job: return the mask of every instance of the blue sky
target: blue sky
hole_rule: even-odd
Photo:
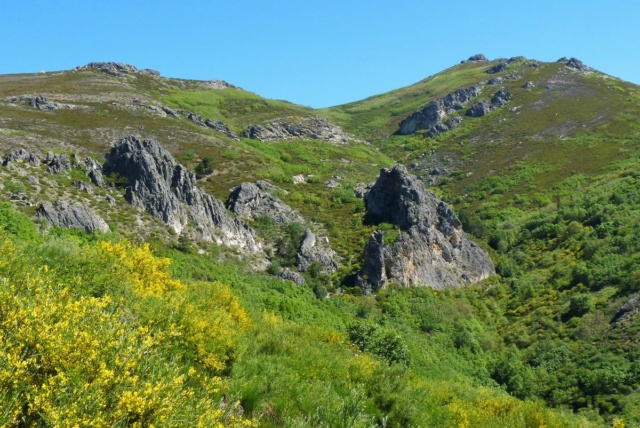
[[[520,56],[552,62],[563,56],[579,58],[586,64],[614,76],[640,84],[640,0],[428,1],[329,0],[227,1],[109,0],[0,0],[0,74],[62,70],[95,61],[116,61],[159,70],[165,76],[205,80],[222,79],[269,98],[283,99],[312,107],[324,107],[353,101],[411,84],[453,65],[475,53],[483,53],[490,58]]]

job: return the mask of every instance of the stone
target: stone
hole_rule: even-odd
[[[318,140],[336,144],[342,144],[351,141],[357,141],[353,135],[345,133],[341,128],[320,117],[313,116],[295,120],[279,118],[265,125],[251,125],[242,133],[243,137],[263,141],[311,140]]]
[[[116,203],[115,198],[113,196],[109,195],[107,195],[105,199],[109,205],[114,206]]]
[[[31,107],[46,111],[51,111],[59,109],[63,107],[69,107],[49,100],[45,97],[41,95],[36,96],[18,96],[9,98],[9,101],[14,102],[25,102]]]
[[[105,233],[109,231],[109,227],[105,221],[91,209],[84,205],[76,203],[72,204],[60,201],[52,203],[44,201],[38,209],[36,214],[37,218],[46,220],[50,225],[55,226],[76,229],[89,233],[101,232]]]
[[[586,71],[591,69],[589,67],[585,65],[579,60],[575,58],[570,58],[565,64],[567,67],[582,71]]]
[[[327,239],[317,240],[315,235],[310,229],[306,229],[304,235],[302,242],[297,254],[298,262],[298,269],[303,272],[306,272],[312,264],[317,263],[320,268],[320,273],[326,274],[330,274],[336,271],[340,265],[338,256],[330,247]]]
[[[79,190],[88,194],[93,194],[93,190],[89,184],[83,181],[75,181],[74,180],[73,185],[79,189]]]
[[[470,57],[469,57],[467,61],[472,62],[485,62],[489,60],[482,54],[476,54]]]
[[[40,161],[38,157],[24,149],[19,149],[12,152],[6,156],[2,162],[2,166],[10,166],[8,165],[14,162],[21,163],[27,162],[30,165],[36,167],[40,165]]]
[[[306,281],[303,275],[302,275],[298,272],[293,271],[289,269],[284,269],[280,275],[278,276],[282,281],[286,281],[288,280],[293,282],[297,285],[302,285],[306,283]]]
[[[430,127],[424,134],[424,136],[430,138],[434,137],[439,134],[452,130],[459,127],[461,125],[463,118],[459,116],[455,116],[450,118],[443,122],[439,122],[433,126]]]
[[[503,106],[507,104],[512,98],[510,93],[509,92],[506,88],[502,88],[497,92],[494,95],[491,99],[491,103],[494,108],[498,108]]]
[[[62,153],[60,154],[53,155],[51,159],[48,164],[47,172],[56,174],[69,172],[72,168],[72,164],[70,159],[67,153]]]
[[[292,177],[293,183],[294,184],[301,184],[306,182],[304,175],[300,174],[299,174]]]
[[[96,161],[90,157],[85,157],[85,173],[90,179],[93,184],[99,187],[104,187],[104,180],[102,172],[102,166]]]
[[[197,187],[195,174],[190,173],[183,165],[177,163],[171,154],[161,147],[157,140],[152,139],[142,140],[130,135],[120,139],[107,154],[103,169],[104,174],[109,175],[116,173],[127,181],[125,199],[132,205],[145,210],[152,216],[160,219],[179,235],[184,233],[194,240],[212,241],[252,253],[262,253],[262,248],[255,233],[244,221],[232,218],[221,201],[209,195]]]
[[[409,116],[400,122],[397,134],[404,135],[412,134],[419,130],[427,130],[441,122],[444,117],[464,108],[468,103],[479,95],[480,91],[480,87],[476,85],[463,89],[459,89],[441,98],[431,101],[427,105],[416,110]]]
[[[125,74],[132,73],[138,73],[151,76],[160,76],[160,72],[150,69],[144,69],[140,70],[132,65],[122,63],[114,62],[91,62],[84,67],[87,68],[96,69],[103,72],[114,76],[121,77]]]
[[[263,191],[271,193],[272,192],[283,192],[281,193],[287,195],[289,192],[279,187],[267,182],[263,180],[257,180],[255,183],[258,188]]]
[[[225,89],[239,89],[238,87],[225,81],[221,80],[210,80],[212,81],[208,82],[208,86],[212,89],[222,90]]]
[[[254,220],[260,216],[266,216],[270,218],[277,224],[284,224],[294,222],[302,222],[302,218],[294,212],[292,208],[278,198],[260,189],[256,184],[250,183],[242,183],[234,188],[231,193],[226,202],[227,208],[239,217]]]
[[[166,106],[162,106],[164,107],[161,107],[162,111],[163,111],[168,115],[175,117],[179,117],[177,112],[174,110]]]
[[[495,77],[488,80],[487,84],[491,86],[498,85],[502,84],[503,80],[502,77]]]
[[[496,65],[492,67],[485,72],[488,74],[495,74],[500,72],[506,69],[508,65],[509,64],[505,61],[501,61],[503,62],[500,62]]]
[[[205,119],[201,116],[195,113],[190,113],[187,117],[188,121],[189,120],[198,126],[203,127],[207,127],[205,123]]]
[[[523,84],[522,88],[527,89],[531,89],[535,87],[534,83],[530,81],[528,81]]]
[[[333,188],[337,188],[340,187],[340,183],[334,180],[328,180],[324,182],[325,187],[333,189]]]
[[[221,121],[217,120],[205,119],[205,126],[213,130],[224,134],[230,138],[239,142],[239,138],[228,125]]]
[[[473,105],[467,110],[466,115],[470,117],[481,117],[487,114],[492,111],[490,104],[486,99],[482,101],[478,102]]]
[[[468,238],[462,229],[462,224],[450,207],[428,191],[423,183],[407,171],[405,167],[400,165],[390,169],[383,169],[378,179],[365,198],[367,221],[374,224],[387,223],[397,226],[397,238],[392,242],[384,242],[389,232],[381,230],[374,232],[364,248],[362,268],[357,275],[356,281],[367,294],[377,290],[392,282],[405,286],[426,286],[436,289],[462,286],[480,281],[496,272],[491,260],[484,250]]]
[[[619,323],[622,321],[626,320],[639,313],[640,313],[640,294],[636,294],[626,301],[614,316],[613,321],[615,323]]]

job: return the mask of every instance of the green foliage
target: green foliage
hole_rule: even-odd
[[[201,178],[212,173],[215,168],[214,160],[211,156],[206,156],[196,165],[195,169],[196,177]]]
[[[11,204],[7,202],[0,202],[0,228],[20,241],[35,242],[41,240],[37,229],[32,221],[25,215],[15,210]]]
[[[369,352],[380,357],[390,364],[400,364],[407,365],[409,361],[408,349],[399,336],[393,332],[379,326],[375,324],[363,322],[358,322],[351,325],[348,329],[349,338],[359,350]]]

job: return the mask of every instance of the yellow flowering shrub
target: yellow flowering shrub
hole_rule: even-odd
[[[122,273],[128,281],[133,284],[135,292],[141,296],[153,295],[158,296],[170,291],[184,291],[186,287],[178,281],[171,278],[168,269],[170,262],[169,258],[156,257],[150,250],[149,243],[141,246],[136,246],[126,241],[115,243],[105,241],[97,243],[98,254],[102,257],[116,261],[114,268]]]
[[[171,330],[142,325],[122,302],[113,302],[111,297],[84,297],[75,295],[66,285],[56,283],[46,266],[37,269],[21,262],[26,259],[0,231],[0,426],[56,426],[133,427],[172,426],[243,427],[256,426],[253,421],[243,419],[236,406],[230,405],[221,406],[218,397],[222,379],[183,364],[181,354],[166,353],[167,345],[173,338]],[[148,248],[118,247],[111,245],[101,248],[115,255],[127,250],[131,256],[126,265],[130,276],[140,281],[138,288],[155,293],[184,288],[176,281],[172,281],[165,272],[166,264],[149,257]],[[225,319],[237,326],[243,323],[243,312],[230,293],[220,292],[225,307],[234,309]]]

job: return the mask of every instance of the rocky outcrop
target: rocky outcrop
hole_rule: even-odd
[[[640,313],[640,295],[635,295],[625,302],[615,315],[612,323],[619,323],[628,319]]]
[[[234,140],[239,141],[238,137],[231,129],[228,125],[223,122],[219,120],[206,119],[199,115],[195,113],[189,113],[187,117],[190,121],[197,125],[201,127],[208,128],[213,130],[224,134],[230,138]]]
[[[56,174],[61,173],[69,172],[73,166],[70,159],[69,155],[66,153],[59,154],[48,154],[46,161],[48,165],[47,172]]]
[[[391,169],[383,169],[377,181],[365,197],[368,221],[375,224],[386,223],[396,226],[397,230],[389,231],[377,230],[364,247],[363,264],[356,281],[367,293],[381,288],[391,281],[404,286],[426,286],[436,289],[461,286],[482,280],[495,272],[493,264],[482,248],[468,239],[462,228],[461,223],[450,207],[426,189],[425,185],[414,176],[408,173],[404,166],[397,166]]]
[[[506,69],[508,65],[509,64],[505,61],[501,61],[503,62],[500,62],[496,65],[492,67],[485,72],[488,74],[495,74],[500,72]]]
[[[207,83],[207,84],[211,89],[215,89],[219,90],[226,89],[240,89],[240,88],[234,85],[222,80],[212,80]]]
[[[141,70],[132,65],[122,63],[114,62],[91,62],[84,67],[88,68],[95,69],[114,76],[121,77],[125,74],[130,73],[138,73],[153,76],[160,76],[160,72],[150,69],[143,69]]]
[[[292,210],[293,209],[278,198],[265,191],[261,190],[256,184],[250,183],[243,183],[234,188],[226,202],[226,207],[240,217],[250,219],[255,219],[260,216],[266,216],[270,218],[277,224],[284,224],[294,222],[302,222],[302,218]]]
[[[66,107],[70,107],[69,106],[50,101],[45,97],[41,95],[35,96],[18,96],[9,98],[8,101],[13,102],[26,102],[29,106],[45,111],[51,111]]]
[[[427,130],[441,123],[444,117],[464,108],[468,103],[479,95],[480,91],[480,87],[475,85],[465,89],[459,89],[443,97],[432,101],[425,106],[415,111],[401,122],[397,133],[401,135],[407,135],[412,134],[419,130]]]
[[[568,59],[564,57],[558,60],[558,62],[560,62],[564,63],[566,67],[581,71],[588,71],[592,70],[591,68],[587,66],[581,61],[573,57],[569,59]]]
[[[472,105],[467,111],[466,115],[470,117],[481,117],[507,104],[512,98],[510,93],[506,88],[502,88],[493,95],[490,101],[488,100],[483,100]]]
[[[85,157],[85,173],[90,179],[93,184],[99,187],[104,186],[104,180],[102,172],[102,166],[96,161],[90,157]]]
[[[280,275],[278,276],[282,281],[286,281],[289,280],[293,282],[297,285],[301,285],[306,283],[306,281],[303,275],[302,275],[298,272],[293,271],[289,269],[284,269]]]
[[[485,62],[489,60],[482,54],[476,54],[468,58],[467,62]]]
[[[458,128],[461,124],[463,119],[459,116],[455,116],[448,119],[443,122],[439,122],[433,126],[430,127],[424,134],[425,137],[434,137],[439,134]]]
[[[305,272],[316,262],[319,266],[319,272],[329,274],[335,272],[339,267],[338,255],[329,247],[328,237],[323,237],[319,240],[316,239],[316,235],[309,229],[306,228],[302,242],[297,254],[299,270]]]
[[[50,225],[54,226],[77,229],[89,233],[94,233],[98,231],[105,233],[109,231],[109,227],[105,221],[91,209],[85,205],[77,204],[72,204],[58,201],[53,203],[47,202],[43,202],[36,214],[37,218],[46,220]]]
[[[346,133],[339,127],[320,117],[307,117],[298,120],[279,118],[266,125],[250,125],[244,133],[242,137],[264,141],[293,140],[318,140],[338,144],[356,140],[354,136]]]
[[[40,161],[38,157],[24,149],[19,149],[12,152],[6,156],[2,162],[2,165],[6,167],[13,163],[21,163],[28,162],[32,166],[40,166]]]
[[[106,175],[116,174],[127,180],[125,198],[130,204],[145,210],[151,215],[160,219],[178,234],[184,233],[196,240],[214,241],[218,243],[255,252],[262,251],[254,232],[245,222],[232,218],[226,210],[222,202],[205,193],[196,186],[196,177],[182,165],[177,163],[171,154],[162,148],[157,141],[151,139],[142,141],[133,136],[127,136],[116,143],[107,155],[103,170]]]

